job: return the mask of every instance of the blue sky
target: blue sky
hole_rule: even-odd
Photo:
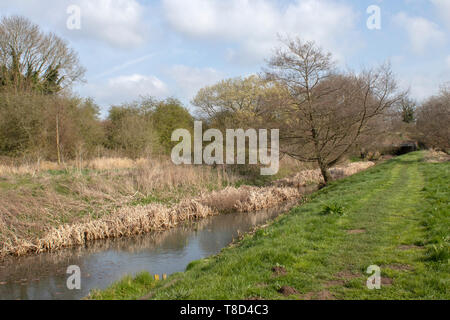
[[[248,75],[259,71],[278,44],[276,34],[294,36],[307,40],[314,40],[327,50],[331,51],[341,68],[349,68],[357,71],[364,67],[368,68],[390,60],[402,88],[410,88],[411,95],[419,101],[438,92],[440,83],[450,82],[450,0],[288,0],[284,1],[266,0],[22,0],[0,0],[0,15],[20,14],[27,17],[47,31],[52,31],[68,40],[71,46],[78,51],[82,64],[87,68],[86,83],[76,85],[73,90],[84,97],[93,97],[102,108],[104,114],[110,105],[135,100],[141,95],[150,95],[161,98],[171,96],[178,98],[189,107],[189,102],[201,87],[212,84],[224,78]],[[81,10],[81,30],[71,30],[67,28],[67,8],[71,5],[77,5]],[[366,11],[371,4],[381,8],[381,30],[368,30],[366,23],[369,15]]]

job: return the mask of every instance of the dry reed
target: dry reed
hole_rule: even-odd
[[[446,162],[450,161],[450,155],[444,152],[435,150],[428,150],[425,155],[424,158],[425,161],[429,163],[439,163]]]
[[[313,170],[305,170],[298,173],[295,176],[281,179],[274,183],[278,186],[283,186],[298,187],[313,183],[317,183],[316,184],[324,182],[323,178],[319,169],[315,169]],[[334,167],[329,170],[331,175],[333,179],[338,179],[355,174],[359,172],[367,169],[375,165],[375,163],[370,161],[358,162],[350,163],[346,165]]]
[[[197,200],[201,203],[220,212],[229,212],[233,211],[244,212],[258,211],[264,209],[273,207],[281,203],[295,199],[298,199],[302,196],[298,189],[288,187],[284,188],[276,187],[264,187],[242,186],[240,188],[228,187],[222,190],[209,193],[201,196]]]
[[[256,211],[276,206],[284,202],[302,198],[299,187],[308,183],[319,183],[322,179],[319,170],[307,170],[299,173],[293,177],[277,181],[274,186],[262,187],[241,186],[240,188],[228,187],[219,191],[205,192],[198,188],[200,196],[183,200],[173,206],[156,203],[134,206],[124,205],[128,202],[121,193],[128,194],[135,190],[144,192],[160,188],[198,185],[203,187],[207,184],[229,178],[216,172],[215,181],[210,168],[196,167],[181,167],[165,162],[156,162],[149,166],[149,160],[133,163],[137,167],[132,170],[126,169],[123,173],[109,172],[91,177],[91,183],[81,180],[68,186],[72,191],[100,202],[98,208],[108,208],[101,217],[95,220],[88,216],[84,220],[58,225],[58,221],[46,207],[38,202],[42,201],[50,207],[57,208],[61,212],[66,212],[68,198],[53,192],[46,195],[47,199],[34,197],[28,194],[20,196],[12,192],[8,195],[9,202],[0,203],[0,231],[9,230],[8,225],[19,224],[17,217],[21,213],[20,200],[27,196],[34,199],[37,209],[33,216],[36,217],[32,223],[24,223],[24,229],[33,226],[48,225],[50,221],[58,226],[50,228],[41,236],[33,240],[23,234],[19,238],[16,230],[10,230],[10,234],[2,236],[3,243],[0,248],[0,256],[11,255],[21,256],[30,253],[38,253],[83,244],[95,240],[122,237],[169,229],[187,221],[193,221],[224,212],[236,211],[243,212]],[[372,162],[360,162],[330,169],[333,177],[337,178],[353,174],[374,165]],[[102,162],[116,168],[127,163]],[[72,200],[72,207],[81,202]],[[109,207],[101,206],[108,199]],[[112,187],[109,183],[114,182],[118,184]],[[96,164],[98,168],[109,167]],[[47,220],[41,221],[45,216]]]
[[[221,211],[233,211],[246,212],[259,210],[272,207],[289,200],[298,199],[302,196],[296,188],[285,188],[269,187],[263,188],[243,186],[239,188],[229,188],[201,196],[195,199],[187,199],[171,207],[166,205],[153,203],[145,206],[123,207],[110,214],[99,219],[83,223],[67,224],[52,229],[41,239],[34,241],[29,241],[21,239],[16,239],[0,251],[0,255],[10,254],[18,256],[30,253],[38,253],[78,245],[82,245],[94,240],[131,236],[156,231],[163,231],[177,226],[180,222],[193,221],[217,214]]]

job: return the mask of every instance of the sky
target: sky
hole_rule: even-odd
[[[67,40],[70,46],[78,52],[81,63],[87,70],[84,83],[76,84],[72,90],[83,97],[91,97],[99,104],[104,116],[110,106],[133,101],[142,96],[153,96],[157,98],[175,97],[179,99],[191,110],[190,102],[200,88],[216,83],[222,79],[259,73],[280,43],[279,36],[299,37],[304,40],[313,40],[325,50],[331,52],[340,69],[358,71],[390,61],[402,89],[409,89],[412,97],[420,101],[438,92],[440,85],[450,81],[450,0],[214,0],[0,0],[0,16],[22,15],[41,26],[43,30],[53,32]],[[373,5],[380,9],[380,20],[373,20]],[[379,28],[368,27],[368,22],[379,22]],[[72,9],[79,9],[79,17]]]

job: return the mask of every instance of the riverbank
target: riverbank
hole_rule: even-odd
[[[67,247],[86,244],[95,240],[122,237],[169,229],[183,223],[230,211],[244,212],[255,211],[276,206],[284,202],[296,199],[300,200],[302,195],[301,187],[310,184],[317,184],[321,182],[320,172],[316,170],[303,170],[288,179],[279,180],[280,184],[268,181],[265,186],[250,186],[245,184],[255,182],[242,175],[232,175],[223,170],[209,167],[183,166],[175,166],[169,161],[103,159],[80,169],[68,168],[61,170],[32,171],[31,167],[2,169],[0,183],[0,258],[9,255],[19,256],[56,250]],[[334,178],[340,178],[372,166],[373,162],[357,162],[330,169]],[[284,169],[289,173],[298,165],[285,165]]]
[[[185,272],[172,275],[167,280],[155,282],[149,274],[140,274],[134,279],[129,277],[113,285],[109,289],[91,294],[90,299],[334,299],[449,299],[449,239],[450,222],[449,162],[432,163],[424,160],[424,152],[415,152],[380,164],[366,171],[333,183],[314,194],[308,202],[276,220],[273,224],[245,236],[215,256],[192,262]],[[377,265],[381,270],[381,290],[369,290],[366,285],[367,267]]]

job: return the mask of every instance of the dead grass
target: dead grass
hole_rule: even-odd
[[[431,163],[437,163],[446,162],[450,161],[450,155],[446,154],[445,152],[433,150],[428,150],[430,151],[427,151],[424,157],[424,161]]]
[[[33,241],[14,238],[14,240],[4,244],[0,251],[0,255],[24,255],[28,253],[38,253],[78,245],[82,245],[94,240],[131,236],[150,232],[170,229],[185,221],[193,221],[217,214],[221,211],[236,211],[245,212],[259,210],[272,207],[283,202],[301,197],[299,190],[292,188],[285,188],[269,187],[263,188],[243,186],[239,188],[228,188],[192,199],[186,199],[175,205],[171,206],[155,203],[143,206],[125,207],[116,210],[111,214],[98,219],[82,223],[66,224],[52,229],[41,239]],[[220,206],[215,205],[220,202]]]
[[[313,183],[320,183],[324,182],[323,178],[319,169],[315,169],[313,170],[305,170],[298,173],[295,176],[286,178],[276,181],[276,185],[281,186],[301,187],[302,186]],[[375,163],[370,161],[365,161],[361,162],[355,162],[331,168],[330,169],[330,173],[333,179],[339,179],[348,176],[352,175],[359,172],[367,169],[375,165]]]
[[[146,161],[145,159],[134,160],[127,158],[97,158],[91,160],[87,162],[85,168],[97,170],[101,170],[122,169],[126,169],[135,167],[136,165]]]
[[[51,251],[66,247],[85,244],[90,241],[104,239],[122,237],[169,229],[181,222],[200,219],[217,213],[208,208],[193,200],[194,201],[184,201],[173,207],[167,207],[161,204],[152,204],[144,206],[128,207],[118,209],[110,215],[84,223],[66,224],[51,229],[43,238],[33,241],[29,241],[21,239],[15,239],[13,244],[4,248],[0,251],[3,255],[7,254],[19,256],[29,253],[38,253],[46,251]]]
[[[124,159],[103,158],[94,160],[85,164],[92,169],[79,170],[74,167],[60,167],[52,163],[40,163],[40,170],[28,165],[16,166],[3,164],[0,176],[0,251],[4,252],[16,247],[32,248],[37,246],[36,239],[42,239],[51,229],[64,225],[75,225],[87,223],[110,215],[118,209],[151,202],[179,203],[183,198],[191,198],[209,190],[220,189],[227,183],[232,183],[237,179],[222,170],[199,166],[176,166],[166,159],[140,159],[136,161]],[[58,170],[54,171],[43,170],[45,164],[45,169]],[[132,168],[124,168],[132,164]]]
[[[228,187],[222,190],[209,193],[203,195],[198,198],[198,201],[203,204],[220,212],[229,212],[233,211],[244,212],[258,211],[264,209],[272,207],[284,202],[295,199],[300,199],[301,195],[298,189],[287,187],[283,188],[279,187],[264,187],[242,186],[238,188]]]
[[[166,159],[144,159],[134,160],[115,158],[102,158],[87,162],[88,172],[72,169],[56,173],[41,171],[24,166],[14,169],[10,165],[0,173],[0,256],[11,255],[22,255],[56,250],[61,248],[79,245],[95,240],[122,237],[169,229],[187,221],[192,221],[225,212],[251,212],[273,207],[288,201],[301,199],[301,185],[321,182],[319,170],[307,170],[299,173],[292,178],[283,179],[268,187],[243,186],[236,188],[229,185],[237,181],[237,177],[227,173],[225,169],[200,166],[176,166]],[[354,174],[374,164],[370,162],[364,162],[331,169],[332,175],[338,177]],[[163,203],[157,201],[143,202],[149,204],[131,205],[156,194],[162,194],[170,200]]]
[[[0,164],[0,176],[13,175],[20,175],[29,174],[34,175],[39,172],[42,171],[55,170],[59,170],[64,169],[64,166],[58,165],[57,163],[46,161],[41,161],[34,164],[24,164],[16,166],[14,165],[8,165]]]

